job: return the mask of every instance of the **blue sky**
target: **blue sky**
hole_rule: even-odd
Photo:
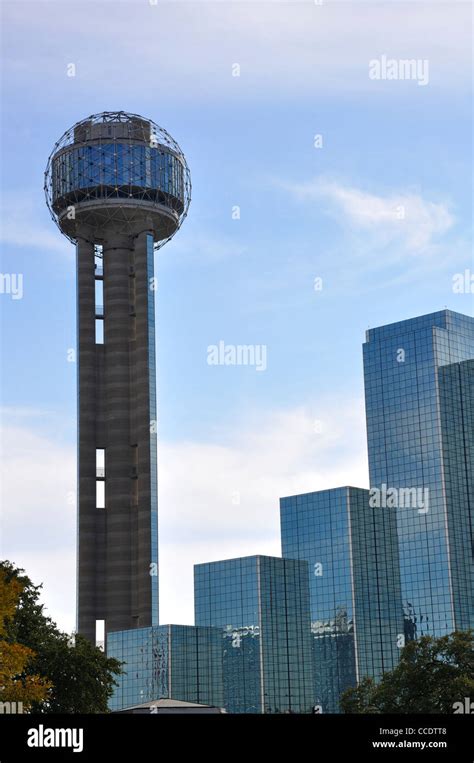
[[[367,485],[361,346],[367,328],[447,307],[472,314],[472,293],[453,293],[453,275],[474,268],[472,257],[472,108],[470,6],[468,2],[263,2],[67,2],[22,2],[3,2],[2,182],[2,273],[23,275],[23,299],[0,293],[3,332],[1,391],[4,478],[2,552],[45,584],[45,600],[53,617],[70,630],[74,622],[76,366],[67,361],[68,348],[75,348],[75,292],[74,249],[50,221],[43,194],[43,171],[55,140],[76,121],[101,110],[125,109],[149,117],[172,133],[185,153],[192,173],[193,196],[189,215],[178,235],[159,252],[157,299],[161,586],[162,622],[192,622],[192,563],[232,556],[279,552],[278,496],[346,484]],[[207,347],[222,340],[230,344],[265,344],[268,368],[208,366]],[[383,57],[429,61],[429,82],[369,79],[369,61]],[[232,219],[232,207],[240,206],[240,220]],[[322,135],[322,148],[314,147],[315,135]],[[322,278],[322,291],[313,289],[317,277]],[[231,76],[237,62],[241,76]]]

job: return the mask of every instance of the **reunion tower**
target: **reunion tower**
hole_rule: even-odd
[[[105,633],[158,624],[158,558],[156,388],[154,299],[154,251],[174,235],[186,216],[190,200],[190,176],[185,157],[173,137],[150,120],[125,112],[105,112],[87,117],[70,128],[55,145],[45,172],[45,189],[48,207],[61,232],[76,245],[77,265],[78,454],[78,564],[77,631],[95,642],[97,622],[105,622]]]

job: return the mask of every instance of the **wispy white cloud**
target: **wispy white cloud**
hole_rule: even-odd
[[[0,242],[5,246],[12,246],[44,251],[69,257],[74,257],[75,251],[72,245],[59,231],[53,222],[44,211],[45,207],[44,196],[24,190],[1,195],[1,207]]]
[[[400,243],[411,253],[426,253],[430,251],[430,247],[454,226],[455,220],[448,203],[444,201],[431,201],[412,191],[399,191],[384,195],[367,192],[355,187],[323,178],[317,178],[308,182],[297,184],[284,184],[284,188],[296,198],[306,202],[329,203],[325,211],[335,216],[342,223],[357,231],[364,231],[377,236],[377,241],[384,246],[396,241]]]
[[[194,263],[198,260],[200,264],[215,264],[231,258],[233,259],[242,255],[247,251],[247,246],[241,243],[237,239],[226,234],[208,230],[203,230],[195,226],[190,230],[183,229],[173,240],[173,254],[162,261],[169,264],[179,256],[179,266],[185,265],[190,261]]]

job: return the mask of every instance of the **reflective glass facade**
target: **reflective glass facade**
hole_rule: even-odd
[[[393,512],[384,513],[369,507],[367,490],[344,487],[334,489],[280,498],[282,549],[283,556],[306,560],[309,565],[309,576],[311,619],[311,640],[314,682],[314,702],[325,713],[339,712],[339,696],[345,689],[356,685],[358,679],[368,675],[377,679],[397,663],[399,636],[403,629],[395,516]]]
[[[157,699],[166,698],[223,707],[222,660],[222,637],[220,629],[178,625],[164,625],[156,627],[135,629],[109,633],[107,641],[107,654],[125,663],[125,673],[117,679],[118,685],[109,703],[110,710],[118,710]]]
[[[52,201],[54,210],[59,211],[70,203],[99,198],[122,198],[131,197],[135,199],[154,200],[161,200],[179,210],[184,206],[184,169],[180,159],[162,146],[151,147],[140,143],[121,143],[117,141],[67,147],[54,157],[52,167]],[[174,198],[175,204],[169,204]]]
[[[217,626],[222,629],[223,657],[224,705],[229,713],[306,713],[312,710],[312,677],[310,643],[308,565],[301,561],[261,556],[254,556],[196,565],[194,569],[195,595],[195,619],[197,625]]]
[[[472,504],[455,505],[456,490],[465,490],[459,480],[453,488],[452,473],[458,469],[472,469],[472,456],[460,446],[457,434],[449,429],[446,413],[450,406],[459,416],[459,408],[453,408],[454,397],[461,395],[460,381],[455,392],[455,372],[439,371],[443,367],[474,358],[474,319],[448,310],[369,330],[364,345],[364,363],[370,482],[371,487],[421,490],[427,498],[422,507],[397,507],[397,512],[402,594],[405,622],[405,634],[408,639],[423,635],[442,636],[465,623],[467,611],[453,591],[453,584],[464,586],[472,577],[472,551],[456,551],[450,547],[452,543],[462,543],[472,532]],[[456,516],[461,525],[454,535],[449,536],[449,517]],[[449,492],[446,481],[447,474],[451,474]],[[446,442],[443,446],[442,418]],[[454,558],[459,570],[453,572]]]

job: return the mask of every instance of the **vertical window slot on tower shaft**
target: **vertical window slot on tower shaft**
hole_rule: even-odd
[[[95,344],[104,344],[104,301],[103,278],[103,249],[102,245],[94,245],[94,262],[95,284]]]
[[[96,647],[97,647],[104,651],[105,647],[105,620],[96,620]]]
[[[105,508],[105,449],[96,449],[96,508],[102,509]]]

